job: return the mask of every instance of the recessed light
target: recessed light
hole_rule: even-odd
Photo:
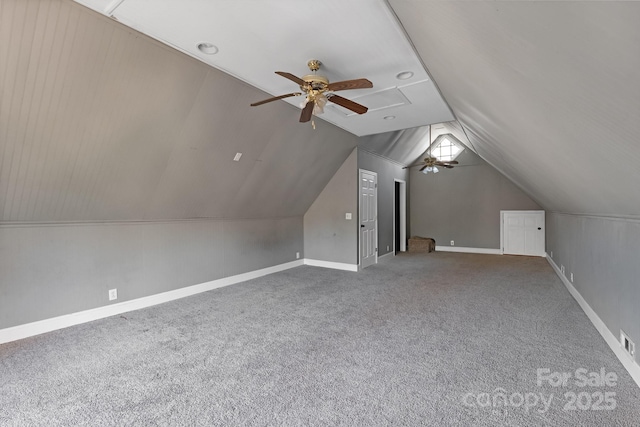
[[[214,55],[214,54],[218,53],[218,48],[214,44],[206,42],[202,42],[197,44],[197,48],[203,53],[210,55]]]
[[[410,78],[413,77],[414,73],[410,71],[403,71],[405,72],[401,72],[396,75],[396,78],[400,80],[405,80]]]
[[[237,154],[235,155],[233,160],[237,162],[239,161],[242,155],[242,153],[238,152],[239,153],[235,153]]]
[[[384,119],[385,120],[392,120],[396,118],[396,116],[390,115],[389,116],[385,116]]]

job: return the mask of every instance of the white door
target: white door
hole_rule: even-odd
[[[360,230],[360,263],[362,269],[372,264],[377,263],[377,173],[360,170],[360,204],[359,208]]]
[[[502,227],[503,249],[504,254],[539,256],[545,256],[545,216],[544,211],[501,211]]]

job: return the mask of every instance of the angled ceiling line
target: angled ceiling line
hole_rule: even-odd
[[[527,189],[521,184],[519,180],[515,180],[511,175],[504,172],[502,168],[497,166],[491,161],[487,159],[478,152],[476,154],[490,166],[514,184],[518,188],[522,191],[540,206],[544,207],[544,206],[532,192]],[[483,138],[473,132],[473,130],[469,128],[470,131],[476,135],[481,142]],[[466,126],[461,122],[459,122],[462,128],[466,129]],[[470,143],[472,138],[469,138]],[[467,135],[466,130],[465,135]]]
[[[395,20],[398,26],[401,30],[412,49],[415,55],[434,86],[437,92],[442,99],[444,103],[447,107],[450,113],[456,121],[458,119],[455,113],[444,96],[437,83],[433,78],[430,72],[423,59],[419,53],[416,47],[399,17],[393,8],[388,0],[384,0],[384,1]],[[428,123],[430,125],[436,123]]]

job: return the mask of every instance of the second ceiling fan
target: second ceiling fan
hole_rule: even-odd
[[[425,173],[431,172],[436,173],[439,171],[438,166],[450,169],[454,168],[454,165],[458,165],[458,162],[454,160],[448,161],[441,161],[436,157],[433,156],[429,153],[427,157],[422,161],[418,163],[408,166],[403,167],[403,169],[411,168],[417,166],[422,166],[418,171]]]
[[[344,90],[373,88],[373,84],[367,79],[363,78],[330,83],[326,77],[315,74],[320,69],[321,62],[312,58],[307,64],[309,68],[314,74],[304,76],[300,78],[288,72],[276,71],[277,74],[290,80],[299,85],[302,92],[294,92],[270,98],[251,104],[251,106],[257,106],[274,101],[290,97],[297,96],[306,95],[300,118],[300,122],[308,122],[311,118],[313,114],[321,114],[326,103],[330,101],[358,114],[363,114],[367,112],[369,108],[348,99],[335,94],[333,92]]]

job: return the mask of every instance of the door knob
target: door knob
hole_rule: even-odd
[[[363,224],[361,224],[361,228],[365,228],[365,225]]]
[[[541,227],[538,227],[538,230],[541,230]]]

